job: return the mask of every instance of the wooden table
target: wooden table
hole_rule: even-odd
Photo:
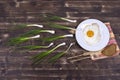
[[[22,30],[12,31],[10,30],[15,27],[16,24],[27,23],[34,23],[41,24],[45,23],[41,21],[41,19],[40,14],[49,13],[55,14],[59,16],[65,17],[78,20],[78,23],[59,22],[55,22],[57,23],[75,28],[82,21],[89,18],[95,18],[100,20],[104,22],[110,22],[117,41],[120,47],[120,1],[118,0],[89,0],[0,0],[0,80],[119,80],[120,78],[120,56],[118,56],[111,58],[95,61],[88,59],[74,63],[67,63],[65,59],[69,56],[63,56],[57,63],[53,64],[46,64],[48,63],[41,64],[35,68],[31,66],[31,60],[29,60],[29,57],[34,54],[38,53],[38,51],[41,52],[41,50],[35,51],[31,51],[24,53],[23,54],[22,50],[18,52],[12,52],[11,49],[13,47],[7,46],[4,44],[12,37],[14,37],[20,34],[21,34]],[[76,45],[71,48],[71,49],[69,53],[73,55],[75,55],[71,53],[79,54],[83,54],[82,53],[84,50],[80,47]],[[65,41],[64,42],[68,43],[73,42],[76,40],[72,38],[65,38],[67,39],[62,39],[55,44]],[[65,34],[69,32],[58,30],[57,29],[58,34]],[[31,41],[27,43],[30,44],[36,44],[36,42],[35,41]],[[57,50],[60,51],[64,48]]]

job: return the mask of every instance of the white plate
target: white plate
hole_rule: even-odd
[[[80,46],[86,50],[91,51],[97,51],[102,49],[108,44],[110,36],[109,31],[105,24],[102,22],[96,19],[88,19],[86,20],[85,20],[79,24],[76,30],[75,35],[77,41]],[[88,24],[92,24],[93,23],[97,23],[99,26],[100,33],[101,37],[100,41],[94,45],[90,45],[86,44],[86,43],[83,37],[83,31],[82,31],[85,25]]]

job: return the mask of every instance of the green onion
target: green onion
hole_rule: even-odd
[[[17,24],[15,28],[14,27],[14,31],[16,29],[23,29],[23,28],[35,26],[36,27],[43,28],[43,25],[35,24]]]
[[[62,20],[74,23],[78,22],[76,21],[78,20],[73,20],[65,18],[63,18],[61,17]]]
[[[58,21],[62,20],[61,17],[49,15],[44,15],[43,19],[44,17],[44,20],[51,21]]]
[[[32,50],[43,48],[48,48],[52,46],[54,44],[52,43],[51,43],[47,46],[36,46],[32,45],[20,47],[21,48]]]
[[[66,50],[63,52],[57,54],[50,59],[49,58],[49,62],[55,62],[56,61],[65,54],[66,54],[74,43],[71,43],[67,49],[68,50]]]
[[[68,27],[61,25],[53,23],[48,23],[47,26],[60,29],[67,30],[76,30],[74,28]]]
[[[38,64],[43,58],[47,56],[55,50],[60,47],[66,45],[66,43],[64,42],[58,45],[52,49],[45,52],[40,53],[32,57],[33,61],[33,65],[36,64]]]
[[[35,26],[41,28],[43,28],[43,25],[35,24],[29,24],[26,26],[30,27],[31,26]]]
[[[40,30],[36,29],[38,30],[32,30],[20,36],[24,37],[25,35],[25,37],[28,36],[33,36],[38,34],[42,32],[47,32],[53,34],[56,32],[53,30]]]
[[[59,39],[67,37],[73,37],[73,34],[68,34],[66,35],[58,36],[54,36],[46,38],[42,38],[43,42],[49,42]]]
[[[35,35],[37,36],[27,37],[21,37],[13,38],[9,41],[9,45],[17,45],[23,42],[27,41],[31,39],[39,38],[41,36],[39,35]]]
[[[15,26],[18,28],[18,29],[27,27],[27,24],[19,24]]]
[[[53,30],[32,30],[22,35],[21,36],[16,38],[12,38],[9,43],[11,45],[16,45],[26,41],[33,38],[39,38],[41,36],[36,34],[38,34],[42,32],[47,32],[53,34],[56,32]],[[33,36],[36,35],[38,36]],[[32,36],[34,37],[29,37]],[[32,46],[31,45],[31,47],[32,47]]]
[[[77,20],[73,20],[65,18],[62,17],[49,14],[45,14],[43,18],[47,20],[48,21],[60,21],[61,20],[70,22],[75,23],[77,22]]]

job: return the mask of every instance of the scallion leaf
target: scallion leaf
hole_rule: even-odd
[[[37,29],[29,31],[27,33],[20,35],[23,37],[27,37],[36,35],[40,33],[45,32],[53,34],[56,32],[53,30],[37,30],[39,29],[35,30]]]
[[[13,30],[26,28],[27,27],[34,27],[35,26],[36,27],[43,28],[43,25],[35,24],[17,24],[15,28]]]
[[[38,46],[32,45],[19,47],[20,48],[22,48],[32,50],[43,48],[48,48],[52,46],[54,44],[52,43],[51,43],[47,46]]]
[[[66,43],[64,42],[58,45],[52,49],[45,52],[40,53],[32,57],[33,61],[33,65],[36,64],[38,64],[43,58],[47,56],[55,50],[60,47],[66,45]]]
[[[68,50],[66,50],[63,52],[57,54],[47,61],[50,62],[55,62],[56,61],[65,54],[66,54],[74,43],[71,43],[67,49]]]
[[[60,29],[67,30],[76,30],[73,28],[69,27],[57,24],[53,23],[47,23],[47,26]]]
[[[55,36],[44,38],[42,38],[43,42],[50,42],[55,40],[60,39],[67,37],[73,37],[73,34],[69,34],[60,36]]]
[[[43,15],[43,18],[48,21],[66,21],[74,23],[78,22],[76,21],[78,20],[73,20],[66,18],[65,18],[58,16],[50,14],[47,14]]]
[[[9,43],[7,44],[12,45],[17,45],[24,42],[29,40],[32,39],[39,38],[41,36],[39,35],[35,35],[37,36],[27,37],[19,37],[10,39]]]

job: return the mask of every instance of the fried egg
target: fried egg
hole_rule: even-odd
[[[85,42],[89,45],[93,45],[99,42],[101,38],[99,26],[97,23],[94,23],[86,25],[85,26],[83,30],[83,34]]]

